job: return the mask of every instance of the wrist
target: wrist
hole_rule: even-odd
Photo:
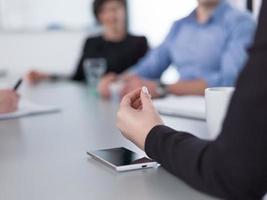
[[[159,97],[164,97],[169,93],[168,89],[168,85],[165,84],[160,81],[157,83],[156,90],[156,92]]]

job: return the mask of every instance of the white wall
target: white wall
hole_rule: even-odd
[[[0,0],[0,69],[6,69],[13,73],[24,73],[32,68],[39,69],[43,71],[63,73],[71,73],[76,65],[84,39],[88,34],[83,31],[84,27],[93,27],[95,22],[90,6],[92,4],[92,0],[11,0]],[[69,31],[45,31],[52,25],[58,26]]]
[[[81,32],[44,32],[42,33],[0,33],[0,69],[7,69],[14,73],[23,73],[32,68],[36,68],[45,71],[51,72],[51,71],[70,74],[77,62],[80,53],[84,38],[89,34]]]
[[[57,27],[68,29],[80,29],[85,27],[92,26],[95,22],[94,16],[91,11],[92,0],[27,0],[0,0],[0,28],[7,30],[45,30],[52,26]]]

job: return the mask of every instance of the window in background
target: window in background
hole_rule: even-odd
[[[82,29],[95,26],[95,21],[91,11],[92,10],[91,5],[93,0],[14,0],[0,0],[0,29],[9,30],[36,30],[59,29]],[[185,1],[181,0],[128,0],[130,13],[130,18],[129,22],[130,26],[130,30],[134,33],[147,35],[150,39],[152,46],[158,45],[166,35],[174,21],[183,17],[190,13],[195,7],[197,3],[197,0],[189,0]],[[246,0],[227,0],[241,9],[246,9]],[[254,0],[255,16],[257,16],[261,0]]]
[[[6,30],[10,31],[15,30],[37,30],[60,29],[81,29],[95,25],[95,21],[91,11],[92,0],[27,0],[0,0],[0,28]]]
[[[130,28],[129,26],[131,32],[137,34],[146,35],[149,39],[152,46],[156,46],[160,44],[160,43],[165,37],[174,21],[178,20],[187,15],[195,8],[197,4],[196,0],[155,0],[128,0],[129,8],[129,20]]]

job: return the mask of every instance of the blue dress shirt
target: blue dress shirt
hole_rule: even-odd
[[[207,23],[201,24],[196,19],[196,9],[188,16],[174,23],[164,42],[160,46],[155,49],[150,51],[138,64],[134,66],[132,72],[146,79],[159,79],[163,73],[171,64],[175,66],[180,75],[180,80],[196,80],[200,79],[206,81],[209,87],[226,86],[233,86],[248,57],[247,50],[251,43],[255,33],[256,24],[249,13],[240,11],[229,5],[225,0],[221,0],[221,2],[216,9],[210,18]]]

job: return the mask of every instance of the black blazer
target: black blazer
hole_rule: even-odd
[[[161,163],[163,167],[183,180],[193,187],[209,194],[228,199],[261,199],[267,191],[267,1],[263,0],[262,8],[257,32],[254,45],[250,51],[250,58],[245,68],[239,78],[231,104],[220,135],[216,141],[205,141],[197,138],[188,133],[178,132],[165,126],[158,126],[153,128],[146,139],[145,149],[147,154],[152,158]]]
[[[85,76],[83,68],[83,64],[86,58],[105,58],[107,62],[107,69],[106,73],[112,72],[118,74],[122,73],[130,67],[137,63],[139,59],[143,57],[149,49],[147,40],[145,37],[135,36],[128,34],[124,40],[120,42],[114,42],[106,41],[102,36],[92,37],[87,39],[84,46],[82,55],[80,59],[75,73],[71,79],[78,81],[85,81]]]

